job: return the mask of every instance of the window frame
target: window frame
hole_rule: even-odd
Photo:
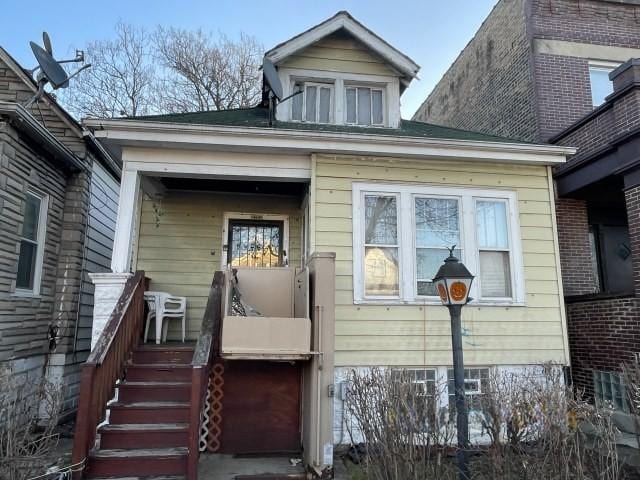
[[[335,124],[334,120],[335,116],[334,112],[335,108],[335,87],[334,83],[328,82],[315,81],[300,79],[292,79],[292,85],[291,92],[295,94],[296,84],[302,84],[303,88],[303,93],[297,95],[302,97],[302,103],[301,120],[294,119],[293,116],[294,101],[295,97],[291,98],[290,113],[290,120],[297,123],[318,124],[324,125]],[[316,87],[316,119],[313,121],[306,120],[306,107],[307,87],[311,86]],[[320,88],[329,88],[330,92],[329,99],[329,122],[320,122],[319,119],[320,111],[319,107],[320,101]]]
[[[509,302],[514,298],[514,294],[513,290],[516,284],[516,280],[514,272],[514,267],[512,231],[509,225],[510,211],[510,204],[507,198],[494,198],[474,197],[474,227],[476,219],[478,201],[497,202],[501,202],[505,204],[505,211],[507,218],[507,235],[508,249],[481,247],[478,237],[478,230],[474,228],[474,233],[476,237],[475,251],[477,270],[479,272],[480,264],[480,251],[507,252],[509,257],[509,277],[512,293],[511,297],[482,297],[481,292],[481,277],[479,273],[474,280],[480,293],[477,293],[478,297],[486,300],[491,299],[500,302]]]
[[[459,198],[460,238],[462,242],[462,260],[470,271],[476,276],[471,289],[472,304],[487,305],[525,306],[525,290],[521,234],[519,218],[517,195],[515,191],[486,189],[482,188],[427,185],[402,185],[354,182],[352,188],[353,244],[353,288],[354,304],[380,303],[387,304],[442,304],[437,296],[422,296],[417,294],[415,198]],[[395,297],[366,296],[364,289],[364,209],[364,195],[396,195],[398,212],[399,272],[400,277],[399,296]],[[481,297],[479,285],[479,252],[476,234],[476,219],[475,200],[504,200],[507,206],[507,222],[510,251],[509,259],[512,297]]]
[[[344,125],[355,126],[365,128],[373,127],[376,128],[384,128],[387,123],[386,119],[387,115],[386,100],[386,87],[381,85],[366,84],[345,82],[343,95],[344,109]],[[370,90],[370,98],[373,99],[372,91],[381,91],[382,111],[382,123],[373,123],[373,101],[371,101],[371,106],[370,117],[372,121],[371,123],[366,125],[357,123],[358,115],[358,96],[357,91],[359,88],[368,89]],[[354,89],[356,90],[356,122],[354,123],[348,122],[348,113],[347,90]]]
[[[36,237],[36,241],[25,238],[22,230],[18,239],[19,243],[26,241],[32,244],[36,245],[36,255],[33,276],[33,288],[17,287],[17,280],[18,271],[16,269],[16,282],[14,292],[14,296],[19,296],[30,297],[39,296],[41,289],[43,266],[44,252],[46,241],[46,233],[49,197],[46,193],[32,187],[29,187],[25,193],[25,197],[24,201],[26,205],[26,196],[29,195],[38,199],[40,203],[39,207]],[[19,263],[21,251],[20,247],[17,259]],[[22,229],[24,229],[24,215],[23,213],[22,224]]]
[[[593,84],[591,72],[594,70],[610,73],[617,68],[620,64],[619,62],[590,60],[588,64],[589,83],[591,99],[592,106],[594,109],[604,104],[606,100],[604,98],[601,103],[597,104],[595,102],[593,88]],[[611,85],[611,92],[609,95],[613,92],[613,82],[610,81]]]
[[[374,300],[400,300],[403,296],[403,283],[402,266],[403,262],[402,243],[401,236],[402,236],[400,220],[401,217],[400,212],[401,207],[400,202],[400,195],[394,192],[388,192],[366,191],[363,190],[360,195],[363,214],[360,217],[360,228],[363,234],[366,230],[366,215],[363,210],[366,206],[365,196],[369,196],[392,197],[396,199],[396,229],[397,245],[381,244],[367,244],[364,239],[364,235],[362,238],[362,292],[367,299]],[[397,248],[398,252],[398,295],[366,295],[365,282],[365,269],[364,255],[366,251],[366,247],[371,247],[371,246],[383,248]]]

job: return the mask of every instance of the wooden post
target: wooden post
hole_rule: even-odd
[[[76,419],[75,437],[72,455],[72,464],[78,464],[84,460],[86,465],[87,452],[90,448],[88,435],[90,430],[90,407],[92,403],[92,390],[94,374],[96,369],[94,365],[89,364],[84,366],[81,374],[81,387],[79,395],[79,404]],[[82,476],[82,471],[76,471],[73,475],[74,480],[79,480]]]

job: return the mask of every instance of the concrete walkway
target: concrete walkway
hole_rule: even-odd
[[[229,455],[203,453],[200,457],[198,472],[198,476],[199,480],[234,480],[236,476],[249,475],[276,475],[284,477],[290,476],[294,479],[300,478],[304,478],[304,469],[301,465],[293,466],[287,457],[273,457],[239,458]]]

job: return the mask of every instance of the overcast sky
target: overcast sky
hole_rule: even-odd
[[[419,80],[413,82],[402,98],[402,113],[404,118],[410,118],[489,13],[496,0],[360,0],[356,1],[320,0],[254,0],[172,0],[109,0],[100,2],[93,0],[38,0],[32,1],[4,0],[2,7],[2,27],[0,31],[0,44],[27,69],[36,65],[28,44],[31,39],[41,44],[41,32],[46,29],[51,35],[55,56],[67,55],[91,40],[108,38],[113,35],[113,25],[119,20],[152,29],[158,25],[218,31],[234,36],[243,31],[256,37],[267,49],[326,19],[340,10],[347,10],[357,19],[420,65]]]

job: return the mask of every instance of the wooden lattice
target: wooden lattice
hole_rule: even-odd
[[[199,449],[202,451],[217,452],[220,448],[221,427],[222,419],[222,405],[224,378],[223,379],[224,367],[222,363],[218,362],[213,366],[209,380],[208,385],[203,414]]]

